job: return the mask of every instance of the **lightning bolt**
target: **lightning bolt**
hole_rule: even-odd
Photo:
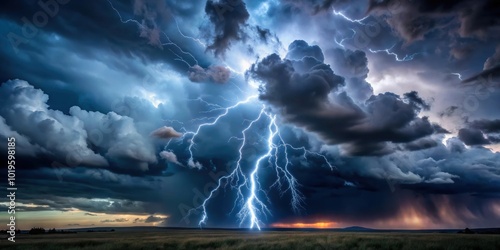
[[[349,29],[353,32],[353,35],[351,37],[347,37],[343,38],[342,39],[340,42],[336,40],[338,39],[334,38],[335,43],[344,49],[345,49],[345,45],[344,47],[343,42],[347,40],[352,39],[355,37],[356,33],[357,32],[353,29]]]
[[[248,122],[247,126],[242,129],[239,137],[233,136],[229,140],[235,139],[240,142],[238,149],[238,157],[233,164],[234,168],[231,172],[217,180],[217,185],[203,201],[201,205],[191,209],[185,217],[191,216],[201,210],[201,216],[198,224],[200,228],[207,224],[209,216],[208,205],[218,191],[228,188],[237,194],[230,214],[239,209],[236,215],[240,226],[246,225],[250,229],[260,229],[264,224],[263,219],[272,214],[268,206],[270,200],[265,189],[259,179],[263,171],[262,169],[266,163],[273,168],[277,178],[268,188],[277,188],[281,196],[288,192],[291,197],[290,204],[294,212],[299,213],[303,206],[305,198],[299,189],[300,185],[290,170],[294,161],[291,157],[299,152],[303,158],[307,160],[311,157],[320,158],[332,171],[335,167],[328,161],[326,156],[320,153],[311,151],[304,147],[296,147],[286,142],[281,134],[277,116],[270,111],[266,106],[262,105],[258,116]],[[183,132],[182,138],[176,139],[177,144],[187,138],[189,142],[187,149],[189,156],[186,165],[192,168],[203,168],[200,162],[195,159],[196,145],[197,139],[206,127],[215,126],[223,119],[240,106],[253,103],[258,97],[257,93],[226,107],[206,101],[202,98],[191,99],[187,101],[196,101],[205,105],[209,109],[203,113],[222,111],[219,115],[212,117],[204,117],[192,119],[190,123],[198,123],[194,130],[187,130],[184,126],[179,130]],[[248,164],[242,163],[245,158],[244,148],[249,146],[249,135],[252,129],[256,127],[256,123],[265,123],[267,129],[257,142],[266,144],[265,151],[259,154],[255,162]],[[169,49],[175,57],[174,60],[182,61],[189,67],[199,64],[197,59],[191,54],[172,41],[165,32],[160,31],[166,41],[160,44]],[[124,19],[120,13],[109,0],[108,2],[123,24],[134,23],[141,29],[147,28],[143,23],[134,19]],[[187,35],[180,30],[179,23],[175,20],[178,33],[184,38],[192,40],[206,47],[201,40]],[[349,19],[343,13],[333,11],[335,14],[353,22],[361,23],[365,18],[358,20]],[[173,120],[165,122],[172,124],[185,125],[184,121]],[[256,90],[259,85],[250,81],[248,85]],[[345,38],[338,42],[341,47],[344,41],[350,38]],[[239,72],[228,66],[231,71],[240,74],[245,72]],[[165,146],[166,151],[171,144],[172,139]],[[246,92],[235,85],[242,93]]]
[[[395,60],[399,62],[404,62],[413,60],[415,56],[416,56],[422,53],[420,52],[414,53],[410,55],[406,55],[402,58],[401,58],[395,53],[390,51],[397,45],[395,43],[394,45],[387,49],[380,50],[376,50],[370,49],[368,50],[372,53],[384,53],[388,55],[394,56]]]
[[[368,50],[372,53],[384,53],[388,55],[394,56],[395,60],[399,62],[404,62],[413,60],[417,55],[421,54],[421,52],[414,53],[410,55],[406,55],[402,58],[399,57],[399,55],[390,51],[395,47],[396,43],[393,46],[387,49],[377,50],[370,49]],[[340,17],[345,20],[352,23],[355,23],[363,25],[363,26],[368,24],[362,23],[371,15],[368,15],[360,19],[353,19],[348,17],[344,14],[342,12],[336,11],[334,8],[333,13],[334,15]],[[343,42],[348,39],[352,39],[356,35],[356,31],[352,29],[350,29],[354,32],[352,37],[348,38],[343,38],[339,43],[335,38],[334,40],[339,46],[345,49]]]
[[[195,62],[193,65],[188,62],[185,58],[176,53],[170,49],[169,49],[176,57],[174,60],[182,61],[183,62],[190,67],[194,66],[199,64],[197,59],[190,53],[186,51],[185,51],[179,46],[176,43],[172,42],[168,35],[163,31],[159,32],[164,36],[167,41],[162,43],[161,44],[162,48],[164,46],[172,46],[176,48],[180,53],[185,55],[189,57],[190,59],[191,60]],[[108,2],[113,10],[114,10],[123,24],[131,23],[135,23],[140,29],[144,29],[147,28],[146,26],[137,20],[133,19],[126,19],[126,20],[122,17],[120,13],[114,6],[110,0],[108,0]],[[188,38],[185,36],[181,33],[182,36]],[[180,33],[180,28],[179,31]]]
[[[176,25],[178,31],[180,35],[187,39],[190,39],[194,41],[202,46],[206,48],[208,46],[205,43],[200,40],[200,39],[189,36],[184,34],[181,30],[179,26],[178,22],[176,18],[174,18]]]
[[[255,228],[260,230],[263,223],[262,216],[266,217],[272,214],[265,201],[269,201],[266,192],[259,181],[259,171],[267,158],[268,164],[275,169],[276,176],[276,180],[269,188],[277,187],[282,197],[288,191],[291,196],[290,204],[294,212],[299,213],[303,207],[304,197],[299,190],[300,185],[288,168],[293,165],[289,157],[292,151],[301,151],[304,158],[308,161],[308,155],[321,158],[333,171],[334,166],[330,164],[326,156],[309,150],[304,147],[296,147],[285,142],[280,132],[276,116],[268,111],[265,105],[263,105],[257,117],[249,122],[247,126],[241,131],[241,137],[231,137],[229,140],[235,139],[241,141],[240,147],[238,149],[238,159],[236,160],[234,169],[228,174],[219,179],[217,185],[209,194],[200,206],[192,209],[187,213],[186,217],[190,216],[197,211],[201,211],[201,217],[198,223],[199,228],[207,224],[208,216],[207,205],[214,196],[215,193],[228,186],[236,192],[236,198],[230,214],[239,206],[240,208],[236,215],[238,219],[240,227],[247,223],[247,227],[251,229]],[[247,134],[254,125],[265,119],[267,122],[267,135],[265,141],[267,151],[259,156],[253,165],[249,173],[245,173],[244,167],[242,162],[245,156],[243,150],[248,144]],[[195,163],[192,149],[195,144],[194,138],[201,132],[202,127],[215,125],[219,120],[225,116],[232,110],[243,104],[248,103],[258,96],[251,96],[246,99],[235,104],[225,109],[225,112],[215,118],[213,122],[201,124],[195,132],[185,132],[193,135],[189,148],[190,156],[188,164]],[[286,185],[286,189],[281,188]]]
[[[363,21],[369,17],[369,15],[364,17],[360,19],[352,19],[348,17],[344,14],[342,12],[336,11],[334,8],[333,13],[336,16],[338,16],[352,23],[356,23],[365,25],[364,24]]]
[[[463,80],[462,77],[463,76],[459,73],[451,73],[449,74],[457,76],[459,80]]]
[[[245,99],[245,100],[237,102],[237,103],[229,107],[223,109],[224,111],[223,113],[218,116],[211,122],[203,123],[199,125],[195,132],[188,132],[184,133],[184,136],[189,135],[191,135],[190,143],[188,149],[190,156],[188,163],[188,165],[192,165],[197,163],[195,162],[194,161],[193,152],[193,148],[195,145],[195,140],[198,135],[203,127],[215,125],[219,120],[229,114],[230,110],[231,110],[238,107],[243,104],[245,104],[258,97],[257,95],[252,95]]]

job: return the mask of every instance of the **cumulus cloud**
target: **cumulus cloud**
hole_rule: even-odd
[[[43,91],[36,89],[26,81],[18,80],[10,80],[0,85],[0,114],[4,119],[6,124],[22,138],[25,138],[31,143],[24,146],[34,146],[26,152],[36,152],[40,154],[50,155],[60,161],[66,162],[66,158],[70,158],[82,164],[86,164],[96,166],[104,166],[108,165],[107,160],[102,156],[96,153],[89,148],[87,132],[84,127],[84,123],[79,119],[75,117],[66,115],[61,111],[49,109],[47,102],[49,97]]]
[[[175,164],[183,166],[183,164],[178,161],[177,157],[173,152],[169,151],[161,151],[159,154],[161,158],[167,160],[169,162],[175,163]]]
[[[196,161],[192,160],[194,159],[189,159],[187,166],[192,169],[195,169],[200,170],[204,167],[203,166],[200,162]]]
[[[118,163],[156,163],[153,145],[137,132],[134,122],[131,118],[119,115],[113,112],[105,114],[83,110],[76,106],[70,108],[69,116],[58,110],[50,109],[47,103],[49,97],[44,92],[21,80],[10,80],[1,85],[0,90],[1,99],[0,104],[0,114],[5,120],[4,124],[8,126],[20,136],[20,142],[27,147],[32,147],[25,152],[36,152],[37,157],[50,156],[64,164],[77,165],[108,166],[111,162]]]
[[[107,114],[103,114],[99,112],[85,111],[76,106],[71,108],[69,113],[74,117],[82,121],[85,129],[90,132],[89,140],[94,146],[105,152],[105,155],[116,161],[121,162],[122,160],[135,162],[144,164],[153,163],[157,161],[152,144],[142,135],[136,129],[133,119],[126,116],[121,116],[113,112]]]
[[[167,126],[163,126],[153,131],[150,135],[157,138],[167,139],[174,138],[178,138],[182,136],[182,133],[178,132],[172,127]]]
[[[226,83],[229,79],[231,74],[230,70],[225,67],[221,66],[211,66],[206,69],[205,69],[198,65],[195,65],[189,69],[188,75],[189,79],[193,82],[203,82],[210,81],[216,83]]]
[[[347,94],[357,103],[364,103],[369,97],[373,95],[373,88],[366,80],[369,71],[368,66],[368,60],[364,51],[357,50],[353,51],[348,49],[334,48],[336,49],[330,49],[326,51],[327,59],[326,57],[326,62],[330,64],[333,71],[337,74],[345,77]]]
[[[260,99],[269,103],[279,110],[286,120],[317,134],[328,144],[341,144],[345,153],[353,155],[383,155],[394,151],[394,146],[390,143],[408,143],[435,133],[438,126],[430,122],[427,117],[417,117],[420,109],[427,109],[428,105],[420,98],[416,92],[410,92],[401,97],[392,93],[385,93],[370,97],[364,104],[358,105],[344,92],[336,91],[345,84],[344,78],[334,74],[330,66],[315,59],[312,53],[298,60],[281,59],[278,55],[273,54],[254,64],[248,74],[252,77],[262,82]]]
[[[349,78],[354,77],[365,79],[369,72],[368,65],[368,59],[365,52],[358,50],[353,51],[348,49],[334,48],[336,49],[330,49],[326,51],[327,59],[326,57],[326,62],[330,64],[335,73]]]
[[[301,60],[306,56],[312,57],[321,62],[325,61],[324,60],[324,56],[323,53],[321,49],[318,45],[310,45],[306,42],[302,40],[294,40],[288,47],[288,52],[286,56],[286,59],[293,60]]]

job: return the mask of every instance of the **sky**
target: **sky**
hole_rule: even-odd
[[[16,215],[18,227],[70,228],[136,226],[261,228],[272,227],[303,227],[336,228],[354,226],[387,229],[477,228],[496,227],[500,225],[500,8],[498,1],[314,0],[218,0],[199,1],[155,0],[121,0],[111,1],[42,0],[38,1],[5,1],[0,11],[0,54],[4,62],[0,70],[0,133],[2,158],[7,159],[7,137],[16,139]],[[4,199],[1,217],[7,219],[7,203]],[[2,186],[7,188],[7,174],[4,170]]]

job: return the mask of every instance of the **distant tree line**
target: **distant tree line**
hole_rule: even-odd
[[[0,230],[0,234],[8,234],[8,230]],[[16,232],[16,235],[21,234],[21,230],[19,229],[18,229],[14,232]]]
[[[61,230],[57,230],[54,228],[47,230],[41,227],[34,227],[27,232],[30,234],[46,234],[44,233],[53,234],[68,234],[77,233],[73,231]]]
[[[55,228],[49,229],[47,230],[41,227],[32,227],[28,232],[28,234],[35,234],[33,235],[40,234],[70,234],[77,233],[76,231],[62,230],[56,230]],[[100,230],[90,229],[85,232],[114,232],[115,230],[116,229],[104,230]],[[6,234],[9,232],[6,230],[0,230],[0,234]],[[21,230],[17,228],[16,233],[17,234],[21,234]]]

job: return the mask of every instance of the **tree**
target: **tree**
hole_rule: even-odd
[[[40,227],[35,227],[31,229],[30,228],[29,234],[43,234],[45,233],[45,229]]]

